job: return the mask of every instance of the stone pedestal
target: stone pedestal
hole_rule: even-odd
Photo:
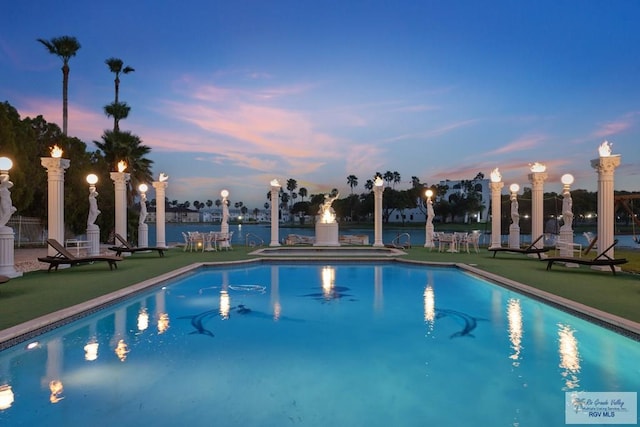
[[[339,228],[337,223],[324,223],[318,222],[315,227],[316,233],[316,238],[314,246],[340,246],[339,239]]]
[[[148,225],[145,223],[141,224],[139,224],[138,229],[138,246],[141,247],[148,247]]]
[[[13,228],[6,226],[2,226],[0,229],[0,274],[12,278],[23,276],[22,273],[17,271],[15,268],[14,253],[14,244],[15,238]]]
[[[509,228],[509,248],[520,248],[520,229],[519,225],[515,224],[511,224]]]
[[[432,223],[427,223],[425,229],[425,242],[424,247],[428,248],[432,248],[435,247],[434,240],[433,242],[434,227]]]
[[[87,229],[87,239],[89,243],[88,246],[88,255],[93,256],[100,254],[100,230],[98,226],[94,224],[90,224]]]

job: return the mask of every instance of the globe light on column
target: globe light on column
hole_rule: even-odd
[[[140,184],[138,188],[140,192],[140,193],[144,194],[148,191],[148,187],[147,184]]]
[[[7,157],[0,157],[0,173],[5,174],[7,174],[11,169],[13,165],[13,164],[12,160]]]
[[[517,194],[520,188],[520,186],[516,183],[512,183],[509,188],[513,196],[513,194]]]
[[[89,174],[86,178],[87,183],[91,186],[89,187],[94,187],[94,189],[98,181],[98,179],[97,175],[93,174]]]
[[[564,174],[563,176],[562,174],[561,181],[562,183],[565,188],[570,186],[574,182],[574,178],[573,175],[569,174]]]

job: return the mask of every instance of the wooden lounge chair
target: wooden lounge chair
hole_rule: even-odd
[[[107,248],[111,251],[116,252],[116,256],[121,256],[122,253],[129,253],[144,252],[157,251],[160,257],[164,257],[164,251],[168,249],[165,247],[137,247],[132,245],[123,237],[119,233],[115,233],[115,239],[120,242],[120,246],[114,246]]]
[[[590,259],[567,257],[550,257],[542,260],[548,262],[546,270],[550,270],[554,263],[569,263],[592,266],[609,266],[614,276],[616,273],[615,266],[629,262],[626,258],[612,258],[606,253],[617,244],[619,240],[615,239],[613,243],[602,252],[594,258],[590,260]]]
[[[0,283],[5,283],[9,281],[11,279],[8,276],[0,275]]]
[[[489,248],[488,250],[493,252],[494,259],[497,252],[509,252],[525,254],[536,254],[540,260],[542,258],[541,254],[547,252],[551,249],[547,248],[538,248],[534,246],[542,239],[543,239],[544,235],[541,235],[534,241],[528,246],[524,248],[511,248],[507,247]]]
[[[59,265],[68,265],[72,266],[84,263],[91,263],[101,261],[108,262],[109,266],[112,271],[114,267],[117,269],[117,262],[122,261],[122,257],[108,255],[86,256],[79,257],[74,255],[65,248],[61,243],[54,239],[47,239],[47,244],[58,252],[55,256],[38,257],[38,261],[49,264],[48,273],[53,267],[57,272]]]

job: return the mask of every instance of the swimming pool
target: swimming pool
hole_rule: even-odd
[[[636,392],[640,389],[640,343],[455,268],[325,261],[314,263],[271,262],[202,269],[42,335],[0,353],[0,383],[10,386],[14,401],[7,405],[5,389],[0,392],[0,425],[107,425],[272,426],[295,425],[320,426],[441,426],[486,425],[554,426],[565,424],[565,391]]]

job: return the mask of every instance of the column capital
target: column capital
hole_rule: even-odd
[[[41,165],[45,168],[50,172],[58,172],[63,171],[70,166],[70,161],[69,159],[49,157],[41,157]]]
[[[168,182],[166,181],[154,181],[153,183],[152,181],[152,185],[156,190],[161,189],[166,189],[168,186]]]
[[[528,178],[532,185],[542,185],[547,178],[548,178],[548,174],[545,172],[533,172],[529,174],[528,173]]]
[[[110,175],[111,179],[117,184],[119,183],[124,184],[130,180],[130,175],[129,173],[121,172],[111,172]]]
[[[621,155],[611,155],[613,156],[600,157],[596,159],[591,160],[591,166],[598,171],[598,173],[608,174],[612,174],[616,168],[620,165],[621,161]]]
[[[489,184],[492,192],[497,191],[499,192],[504,187],[504,183],[501,181],[497,182],[490,182]]]

